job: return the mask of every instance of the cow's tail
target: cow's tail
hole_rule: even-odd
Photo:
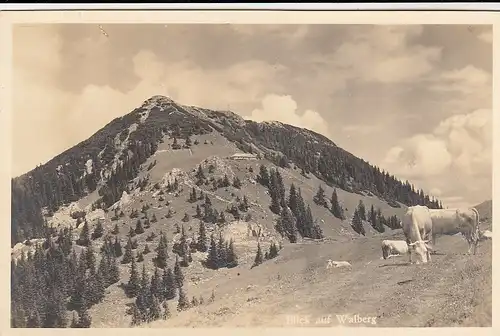
[[[474,253],[475,255],[476,248],[480,237],[479,228],[479,213],[477,209],[475,208],[470,209],[474,212],[476,217],[473,224],[473,231],[472,235],[474,246]]]

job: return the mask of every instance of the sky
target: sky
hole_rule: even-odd
[[[113,119],[128,113],[150,97],[159,94],[168,96],[182,104],[233,111],[248,119],[259,121],[274,120],[310,129],[327,136],[339,146],[439,198],[447,206],[475,205],[491,197],[492,163],[492,26],[442,25],[342,25],[320,24],[311,25],[155,24],[105,24],[100,27],[95,24],[20,24],[13,27],[13,151],[12,175],[19,176],[90,136]]]

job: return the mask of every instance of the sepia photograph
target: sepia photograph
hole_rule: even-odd
[[[493,26],[489,24],[405,23],[296,23],[283,20],[263,23],[146,22],[23,22],[11,24],[11,55],[10,328],[44,328],[369,327],[492,327]]]

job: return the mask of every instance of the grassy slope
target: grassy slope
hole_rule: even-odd
[[[208,193],[216,209],[223,210],[236,197],[246,195],[252,205],[250,211],[253,218],[252,225],[261,224],[269,236],[261,241],[263,248],[268,249],[270,239],[280,240],[274,234],[273,229],[276,216],[268,209],[270,198],[262,186],[251,183],[257,174],[261,163],[271,166],[268,161],[235,161],[224,159],[238,151],[231,143],[215,133],[197,137],[200,143],[190,150],[168,151],[171,140],[167,139],[160,146],[158,152],[142,166],[146,167],[156,159],[157,163],[149,172],[143,171],[138,178],[150,175],[150,185],[147,190],[155,183],[161,181],[165,173],[175,168],[183,170],[194,180],[194,170],[198,164],[214,156],[222,158],[213,175],[217,177],[227,173],[230,178],[236,174],[244,183],[240,191],[234,188],[222,188],[214,192],[209,190],[211,186],[202,186]],[[189,297],[203,295],[206,300],[213,289],[220,295],[234,296],[238,291],[230,280],[240,272],[240,279],[251,279],[253,274],[262,273],[265,277],[268,272],[261,270],[250,270],[257,244],[255,238],[247,238],[247,223],[242,222],[231,224],[224,234],[228,237],[232,235],[236,240],[236,249],[241,263],[236,269],[215,271],[204,269],[199,262],[206,257],[201,253],[193,255],[194,261],[189,268],[183,269],[187,280],[186,290]],[[139,247],[137,251],[142,251],[146,243],[145,238],[153,231],[157,233],[161,230],[166,233],[171,247],[173,240],[177,240],[180,236],[175,234],[174,223],[183,224],[188,235],[197,235],[198,220],[193,218],[187,223],[182,223],[181,219],[186,211],[192,217],[195,213],[196,204],[186,202],[191,188],[188,180],[188,185],[184,184],[182,193],[178,196],[164,194],[165,201],[161,202],[148,191],[142,193],[122,209],[128,215],[132,209],[140,209],[144,203],[152,206],[148,213],[150,219],[153,212],[159,220],[142,234],[134,237],[138,242]],[[330,239],[350,240],[355,235],[347,223],[334,218],[327,209],[316,206],[311,200],[321,182],[313,177],[307,179],[300,175],[300,171],[292,169],[282,170],[287,190],[292,182],[301,188],[304,199],[311,205],[314,216],[320,221],[326,236]],[[125,315],[125,304],[133,301],[124,297],[122,290],[115,285],[109,288],[104,302],[92,308],[93,326],[97,327],[108,326],[127,326],[131,317]],[[402,209],[394,209],[375,198],[347,193],[338,189],[339,198],[347,209],[350,216],[361,198],[368,207],[372,204],[382,207],[383,214],[401,214]],[[121,227],[119,236],[124,245],[127,239],[126,235],[130,226],[135,227],[136,219],[130,219],[126,216],[116,222]],[[116,224],[109,219],[114,214],[110,211],[106,217],[105,227],[108,232]],[[154,253],[145,256],[146,266],[150,272]],[[122,282],[128,281],[128,264],[122,267]],[[175,212],[172,219],[164,218],[170,207]],[[323,185],[328,199],[333,190]],[[152,248],[156,247],[158,238],[148,244]],[[215,227],[208,225],[209,233],[214,231]],[[249,167],[253,167],[253,173],[248,172]],[[171,310],[175,310],[173,300]],[[167,199],[171,205],[166,206]],[[227,218],[233,217],[227,213]],[[94,247],[98,248],[100,241]],[[204,145],[206,139],[209,143]]]

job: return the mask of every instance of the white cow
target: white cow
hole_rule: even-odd
[[[328,260],[327,269],[332,267],[336,268],[345,267],[351,268],[352,266],[349,262],[345,261],[333,261],[330,259]]]
[[[435,239],[437,235],[454,235],[460,232],[465,238],[469,245],[468,254],[470,254],[472,249],[475,256],[479,238],[479,212],[474,208],[467,208],[463,209],[459,208],[454,209],[429,209],[432,222],[432,243],[435,244]]]
[[[407,243],[409,247],[408,251],[410,264],[412,261],[412,252],[415,252],[418,258],[417,260],[417,264],[421,263],[426,263],[431,260],[430,253],[431,247],[427,244],[430,239],[432,226],[432,222],[429,210],[426,206],[415,206],[409,207],[403,217],[402,224],[403,231],[405,235]]]
[[[382,253],[383,259],[386,259],[392,256],[396,255],[400,255],[407,254],[409,249],[407,242],[402,240],[383,240],[381,244],[382,248]]]

